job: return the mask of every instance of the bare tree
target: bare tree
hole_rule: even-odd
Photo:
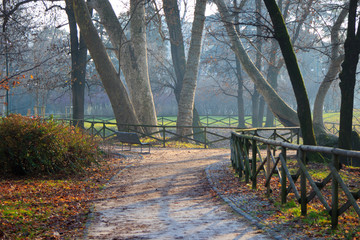
[[[156,125],[157,121],[154,102],[148,74],[146,40],[145,11],[145,0],[132,0],[130,10],[130,25],[131,39],[128,39],[125,35],[125,31],[121,25],[111,5],[108,0],[92,0],[90,5],[97,11],[104,26],[109,36],[117,57],[119,60],[119,65],[125,77],[125,79],[134,108],[141,124]]]
[[[201,46],[202,37],[202,33],[204,26],[205,18],[206,0],[197,0],[195,6],[194,19],[192,27],[192,34],[191,38],[190,45],[183,83],[182,86],[178,107],[178,111],[177,126],[191,126],[193,122],[193,115],[195,95],[196,88]],[[192,128],[183,128],[181,127],[177,129],[177,133],[182,136],[192,134]]]
[[[100,38],[92,22],[91,16],[85,3],[83,0],[73,0],[72,4],[76,20],[82,33],[90,53],[95,63],[98,72],[102,80],[105,89],[109,97],[118,125],[123,124],[139,124],[139,121],[136,115],[133,104],[129,97],[125,87],[119,79],[118,74],[112,63]]]

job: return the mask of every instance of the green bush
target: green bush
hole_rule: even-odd
[[[11,115],[0,120],[0,171],[6,174],[11,173],[17,175],[37,174],[68,173],[75,173],[95,162],[98,156],[98,147],[94,139],[80,129],[60,124],[52,120],[44,120],[37,118],[33,119],[19,115]]]

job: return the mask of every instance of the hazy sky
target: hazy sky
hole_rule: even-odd
[[[180,8],[181,14],[182,17],[186,8],[187,12],[186,16],[187,20],[191,22],[193,17],[194,8],[195,0],[182,0]],[[113,7],[116,13],[117,14],[118,14],[122,11],[128,11],[130,7],[130,5],[129,0],[109,0]],[[213,14],[217,12],[217,9],[215,5],[211,3],[207,5],[206,12],[206,16],[212,15]],[[158,8],[162,8],[162,1],[156,0]],[[186,5],[185,6],[184,1],[187,1]],[[163,12],[160,13],[163,14]]]

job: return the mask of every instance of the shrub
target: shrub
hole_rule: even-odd
[[[87,134],[80,129],[57,123],[52,120],[34,119],[14,114],[0,120],[0,171],[17,175],[35,174],[68,173],[75,173],[94,162],[98,156],[98,147],[95,141]]]

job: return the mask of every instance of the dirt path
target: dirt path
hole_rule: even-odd
[[[260,232],[241,217],[233,213],[231,209],[221,201],[214,197],[203,170],[210,164],[229,157],[229,150],[219,149],[204,150],[164,149],[152,149],[152,153],[139,160],[132,166],[126,169],[114,179],[103,193],[103,200],[96,203],[94,217],[88,231],[87,239],[215,239],[271,239],[270,237]]]

